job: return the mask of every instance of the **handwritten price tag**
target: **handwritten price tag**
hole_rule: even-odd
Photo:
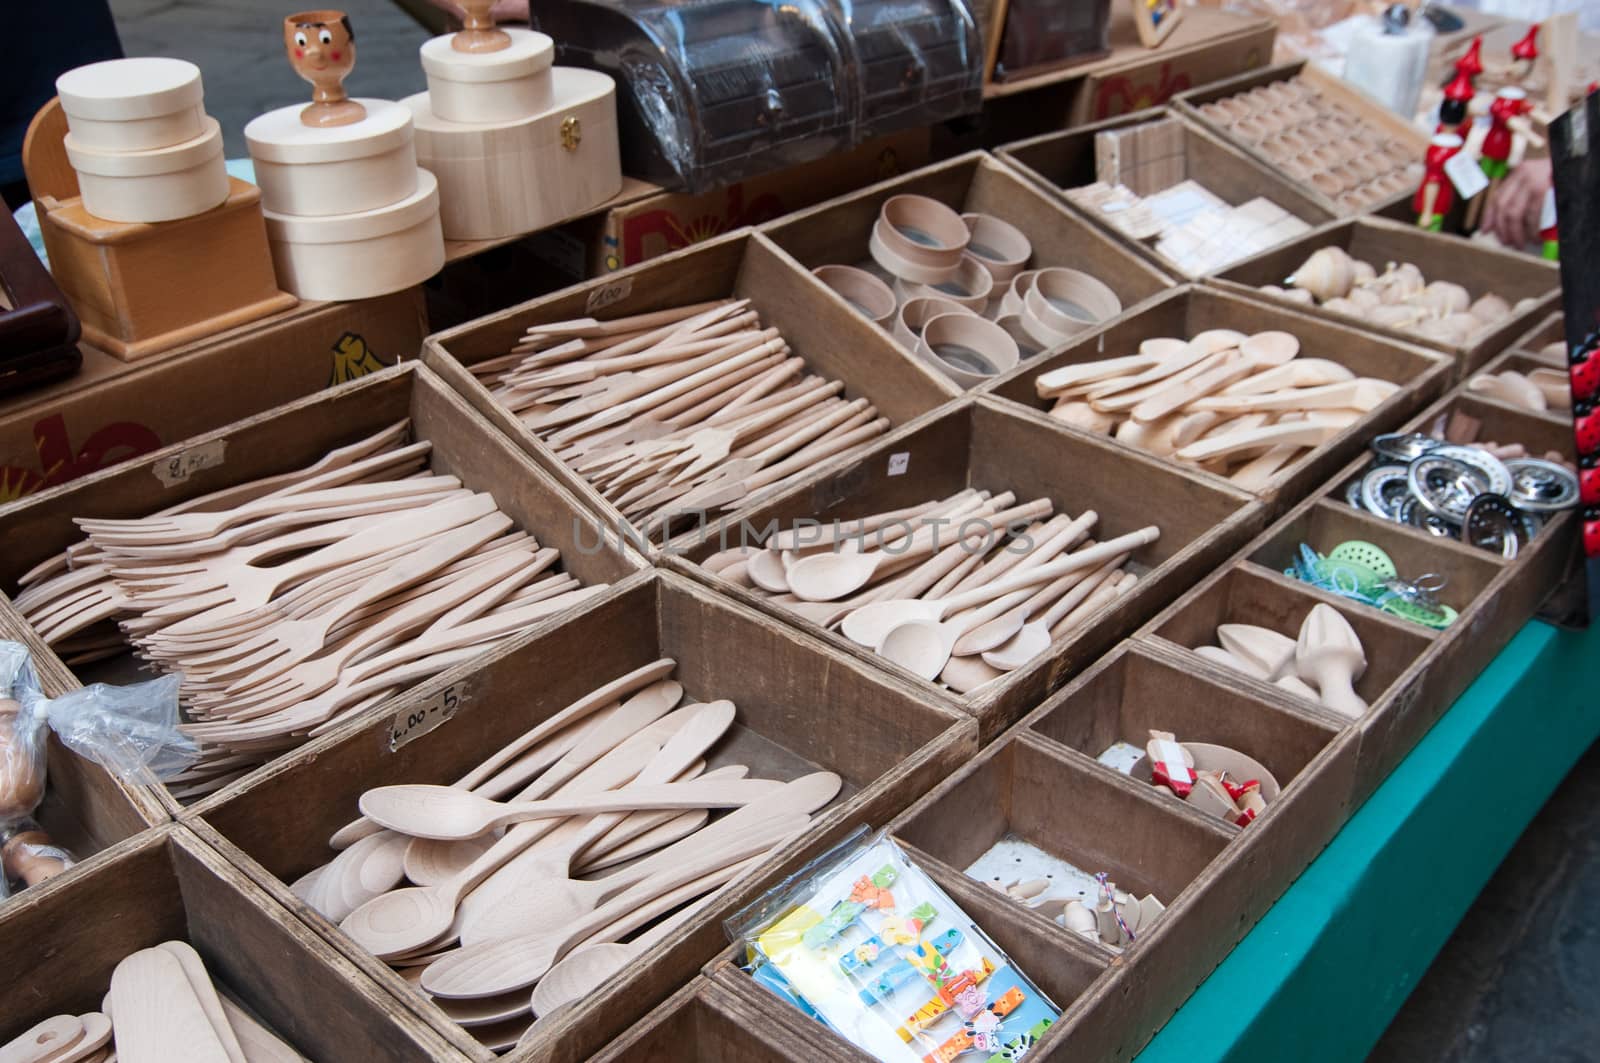
[[[394,717],[389,730],[389,747],[392,752],[433,731],[451,719],[465,698],[465,684],[458,683],[448,686],[424,703],[403,709]]]
[[[633,277],[626,277],[605,284],[593,290],[589,295],[586,302],[586,312],[592,316],[595,312],[627,298],[631,293],[633,285]]]
[[[221,466],[225,462],[226,439],[218,439],[186,449],[152,465],[152,472],[167,489],[183,483],[200,471]]]
[[[898,452],[890,455],[888,461],[887,476],[892,477],[903,475],[908,471],[910,456],[909,452]]]

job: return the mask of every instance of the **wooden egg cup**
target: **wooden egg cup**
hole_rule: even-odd
[[[291,308],[298,300],[278,288],[267,244],[258,188],[230,177],[229,198],[218,207],[191,217],[161,223],[120,223],[93,217],[83,208],[76,175],[65,154],[66,116],[55,98],[38,111],[23,140],[23,161],[54,278],[80,316],[84,341],[126,361],[140,360],[197,339]]]

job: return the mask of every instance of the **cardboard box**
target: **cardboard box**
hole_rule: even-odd
[[[829,198],[917,168],[930,160],[931,133],[926,127],[878,137],[848,151],[699,194],[664,192],[612,209],[606,216],[598,244],[590,248],[590,275],[597,276],[631,266],[747,226],[758,225]]]
[[[1528,330],[1530,324],[1543,318],[1560,303],[1560,270],[1556,263],[1378,218],[1356,218],[1330,224],[1219,272],[1210,282],[1225,290],[1251,293],[1277,304],[1294,307],[1308,315],[1338,322],[1440,352],[1452,357],[1458,379],[1476,370]],[[1281,285],[1317,248],[1336,245],[1381,272],[1388,263],[1414,263],[1427,281],[1448,280],[1463,286],[1474,299],[1492,290],[1514,305],[1527,298],[1533,301],[1528,308],[1508,315],[1493,327],[1480,331],[1466,344],[1454,344],[1429,339],[1410,332],[1254,292],[1265,284]]]
[[[586,584],[617,583],[645,566],[643,559],[612,538],[601,537],[574,497],[541,470],[423,366],[413,362],[244,420],[150,455],[0,509],[0,527],[14,546],[0,561],[0,589],[15,594],[17,576],[83,538],[73,517],[128,518],[142,516],[222,488],[310,465],[335,447],[357,441],[409,417],[413,439],[431,441],[429,461],[434,472],[456,475],[466,487],[492,493],[501,509],[542,544],[561,550],[560,567]],[[91,681],[128,682],[143,678],[131,653],[95,664],[76,675],[43,645],[36,633],[25,629],[25,639],[39,664],[46,694],[54,695]],[[155,786],[152,796],[173,813],[183,806],[163,787]],[[395,699],[390,697],[347,723],[384,714]],[[558,624],[563,617],[558,613],[528,630]]]
[[[809,833],[782,848],[748,877],[726,888],[701,914],[639,962],[542,1028],[532,1044],[506,1058],[517,1060],[583,1060],[676,990],[725,944],[721,921],[787,874],[837,843],[860,823],[881,824],[976,753],[977,726],[912,688],[754,610],[727,602],[698,585],[668,573],[654,573],[612,589],[571,620],[516,646],[492,653],[468,673],[450,678],[461,705],[449,723],[397,749],[391,750],[384,718],[310,744],[270,773],[191,809],[186,821],[271,894],[466,1054],[484,1062],[496,1058],[429,1000],[293,895],[284,884],[329,859],[328,836],[356,816],[359,795],[376,784],[452,781],[515,737],[603,683],[664,657],[672,658],[689,702],[728,698],[738,707],[735,726],[706,757],[708,765],[748,764],[751,776],[788,779],[817,770],[835,771],[845,782],[839,799],[815,816]],[[419,687],[409,704],[421,704],[442,691],[443,676]]]
[[[1063,190],[1080,188],[1098,180],[1096,135],[1174,117],[1182,129],[1184,170],[1189,176],[1234,207],[1262,196],[1313,227],[1324,223],[1336,216],[1303,188],[1184,117],[1162,108],[1119,117],[1063,132],[1045,134],[1001,147],[999,157],[1063,203],[1065,209],[1082,217],[1168,273],[1182,277],[1180,267],[1156,250],[1154,240],[1136,240],[1107,223],[1100,211],[1076,205],[1063,194]]]
[[[174,349],[158,358],[131,364],[85,346],[83,370],[72,378],[0,400],[0,502],[17,499],[157,450],[162,447],[416,356],[428,327],[420,288],[353,303],[302,303],[290,311]]]
[[[15,970],[28,972],[28,990],[14,993],[0,1019],[0,1045],[55,1014],[100,1011],[116,967],[127,955],[172,940],[186,941],[198,951],[218,992],[231,997],[307,1059],[412,1063],[417,1060],[464,1061],[463,1057],[414,1017],[397,1008],[367,977],[316,937],[185,828],[171,824],[117,846],[63,889],[39,886],[0,906],[0,945]]]
[[[865,398],[896,426],[924,415],[959,394],[945,377],[914,358],[759,234],[743,233],[711,241],[550,296],[526,302],[427,339],[424,360],[504,433],[578,494],[607,530],[650,554],[657,548],[594,488],[568,466],[515,415],[499,404],[471,370],[479,362],[504,356],[533,324],[591,316],[609,319],[720,298],[748,298],[764,326],[776,327],[813,374],[844,382],[846,399]]]
[[[1353,456],[1364,451],[1371,436],[1394,427],[1445,391],[1451,376],[1451,363],[1436,353],[1292,310],[1293,304],[1192,285],[1166,293],[1130,314],[999,377],[983,390],[996,398],[1025,409],[1035,421],[1057,424],[1046,412],[1053,403],[1038,396],[1035,379],[1053,368],[1134,353],[1142,340],[1158,337],[1189,338],[1208,328],[1229,328],[1248,333],[1279,329],[1293,334],[1302,342],[1301,357],[1329,357],[1357,373],[1397,383],[1400,389],[1334,438],[1282,467],[1254,494],[1274,512],[1281,512],[1314,489]],[[1233,485],[1224,478],[1194,468],[1192,474],[1210,483]],[[1099,437],[1117,448],[1136,449],[1108,437]]]
[[[1277,162],[1259,148],[1236,137],[1225,127],[1210,121],[1201,109],[1205,105],[1266,84],[1300,78],[1318,90],[1322,95],[1358,117],[1365,128],[1411,147],[1418,162],[1422,161],[1431,140],[1427,133],[1358,88],[1314,63],[1302,59],[1243,74],[1220,82],[1200,86],[1178,95],[1174,101],[1174,109],[1189,116],[1236,147],[1270,167],[1277,167]],[[1415,192],[1413,188],[1373,204],[1369,213],[1409,212],[1409,204]],[[1349,216],[1351,211],[1310,185],[1304,185],[1304,192],[1336,216]]]
[[[1277,29],[1270,18],[1205,8],[1185,7],[1181,22],[1157,48],[1146,48],[1140,40],[1131,5],[1113,2],[1108,37],[1111,53],[1094,62],[984,86],[986,99],[1031,92],[1072,80],[1083,80],[1085,88],[1074,101],[1069,124],[1080,125],[1159,105],[1178,93],[1270,63]]]
[[[904,428],[850,462],[828,468],[732,522],[675,546],[668,564],[876,666],[901,677],[979,719],[985,741],[992,738],[1204,574],[1264,523],[1264,512],[1242,492],[1121,447],[1069,431],[1043,417],[1033,418],[992,401],[969,398],[932,418]],[[698,562],[720,550],[759,540],[765,529],[793,527],[798,520],[842,521],[947,497],[968,487],[995,492],[1014,491],[1019,505],[1037,498],[1050,498],[1058,511],[1077,515],[1093,509],[1100,517],[1091,535],[1100,541],[1154,524],[1162,529],[1160,540],[1135,552],[1129,566],[1141,579],[1091,624],[1063,637],[1027,665],[964,696],[922,680],[871,651],[703,568]]]
[[[1134,251],[1089,223],[990,155],[974,152],[877,184],[769,223],[760,231],[806,271],[831,262],[853,265],[869,260],[868,239],[884,202],[897,194],[917,194],[937,200],[960,213],[975,212],[993,215],[1016,226],[1029,238],[1034,252],[1028,268],[1063,266],[1085,271],[1112,288],[1126,309],[1172,286],[1173,280]]]
[[[1189,7],[1172,35],[1156,49],[1143,49],[1125,37],[1122,27],[1133,21],[1113,20],[1113,54],[1088,73],[1085,90],[1078,100],[1073,117],[1075,124],[1089,123],[1163,104],[1181,92],[1259,67],[1271,61],[1277,28],[1271,19]],[[1193,45],[1183,45],[1189,34],[1200,35]],[[1120,14],[1124,6],[1119,4],[1113,10]]]

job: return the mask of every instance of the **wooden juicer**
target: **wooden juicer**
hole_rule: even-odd
[[[389,100],[348,97],[342,84],[356,62],[356,39],[349,17],[337,10],[313,10],[288,15],[283,22],[284,47],[293,70],[313,87],[312,103],[285,106],[259,116],[246,125],[245,136],[262,191],[268,237],[279,276],[286,287],[305,299],[344,300],[368,298],[414,286],[441,269],[445,257],[439,222],[439,188],[432,175],[417,165],[411,114],[405,106]]]
[[[453,240],[495,239],[544,228],[583,212],[616,195],[621,185],[614,82],[607,75],[590,70],[553,66],[555,46],[550,36],[527,29],[496,27],[490,15],[493,0],[465,0],[465,29],[424,42],[420,56],[430,89],[402,100],[415,122],[417,157],[439,179],[444,236]]]
[[[79,316],[85,342],[125,360],[137,360],[292,307],[296,299],[278,289],[267,244],[259,188],[225,173],[219,124],[204,113],[199,69],[179,59],[143,58],[110,61],[77,68],[57,79],[58,96],[41,107],[26,132],[22,155],[52,273]]]

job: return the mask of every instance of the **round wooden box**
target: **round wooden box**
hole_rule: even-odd
[[[279,285],[303,300],[351,300],[373,297],[414,286],[436,273],[444,265],[444,248],[439,219],[439,188],[434,176],[425,170],[417,170],[415,193],[400,201],[372,211],[307,218],[264,211],[267,232]]]
[[[502,27],[512,37],[510,46],[499,51],[472,53],[456,51],[451,45],[451,35],[430,39],[421,47],[421,59],[428,83],[432,111],[437,117],[456,123],[480,124],[522,121],[552,107],[552,80],[550,75],[554,54],[553,40],[547,35],[526,29]]]
[[[222,204],[229,197],[230,187],[223,155],[223,139],[218,122],[208,117],[203,135],[177,145],[139,152],[111,152],[85,147],[72,132],[63,138],[68,159],[77,173],[83,208],[91,215],[109,221],[139,223],[171,221],[200,214]]]
[[[551,72],[555,103],[550,109],[519,122],[496,125],[468,125],[446,121],[430,109],[430,93],[417,94],[401,101],[411,109],[416,126],[416,147],[419,163],[438,177],[441,191],[441,217],[446,237],[453,240],[493,239],[541,229],[587,211],[618,193],[621,187],[614,82],[606,75],[583,69],[556,67]]]
[[[105,61],[76,68],[60,76],[55,83],[70,132],[81,148],[109,152],[140,152],[181,144],[206,134],[201,73],[196,65],[179,59],[148,57]]]
[[[310,127],[299,121],[304,104],[280,108],[254,118],[244,130],[266,210],[278,214],[315,217],[371,211],[401,201],[417,192],[417,166],[410,110],[391,100],[359,99],[368,112],[363,120],[346,126]]]

